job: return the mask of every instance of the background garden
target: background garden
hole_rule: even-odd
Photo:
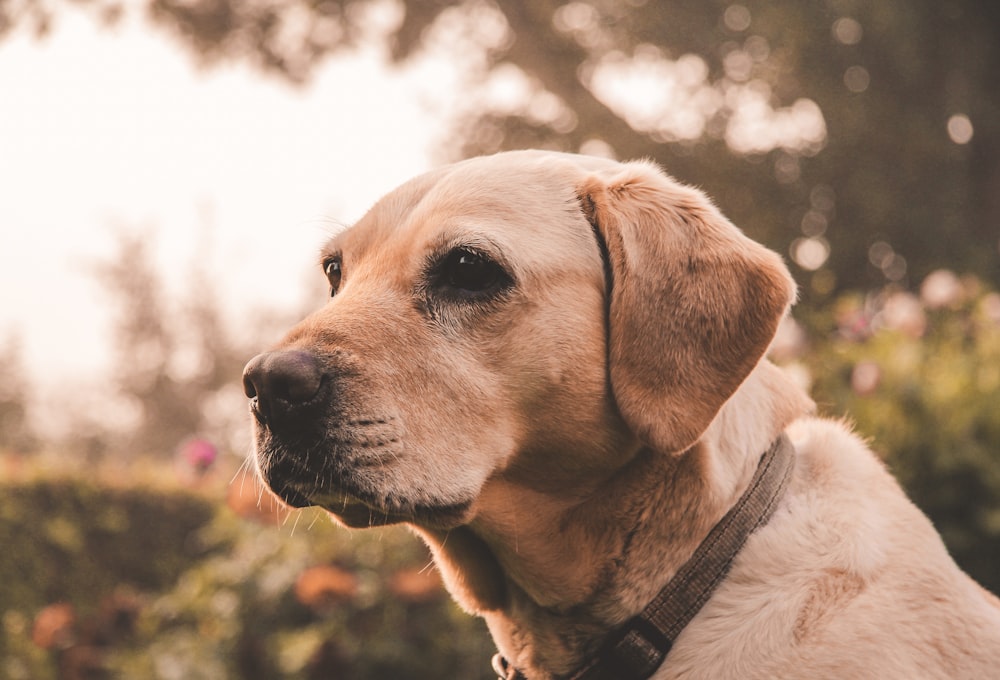
[[[611,2],[435,1],[180,0],[28,2],[0,2],[0,36],[30,30],[42,40],[71,5],[110,31],[135,16],[207,70],[235,61],[293,88],[308,89],[315,70],[372,40],[381,41],[387,71],[431,55],[461,63],[460,84],[447,110],[448,134],[434,139],[432,163],[507,148],[537,146],[657,160],[679,179],[703,187],[745,232],[785,255],[801,287],[801,300],[779,334],[771,355],[810,389],[822,413],[851,419],[939,529],[955,559],[985,587],[1000,593],[1000,92],[1000,5],[988,0],[884,0]],[[111,398],[99,406],[82,393],[55,428],[34,401],[34,377],[15,338],[0,347],[0,678],[488,678],[492,646],[481,624],[458,611],[441,589],[425,548],[403,528],[348,533],[314,511],[288,512],[272,504],[247,469],[248,425],[239,379],[243,363],[324,298],[319,268],[299,310],[258,308],[234,322],[212,271],[199,261],[185,262],[187,289],[172,293],[150,234],[120,230],[114,252],[86,270],[112,313],[113,368],[103,381]],[[369,23],[377,13],[382,28],[373,38]]]

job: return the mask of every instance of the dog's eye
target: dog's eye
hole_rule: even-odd
[[[331,298],[338,290],[341,282],[342,272],[342,263],[340,257],[333,257],[324,261],[323,265],[325,274],[331,287]]]
[[[510,277],[499,264],[476,252],[465,248],[456,248],[449,253],[441,265],[441,282],[448,287],[466,295],[478,296],[491,294],[511,284]]]

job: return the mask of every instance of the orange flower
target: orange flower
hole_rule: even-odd
[[[435,568],[426,568],[421,570],[413,569],[403,569],[396,572],[389,579],[388,588],[394,595],[405,601],[413,603],[423,603],[435,600],[442,596],[443,590],[439,574]]]
[[[44,608],[36,615],[32,632],[32,639],[35,645],[44,649],[64,649],[75,643],[76,635],[76,614],[73,605],[69,603],[55,603]]]
[[[295,598],[302,604],[314,610],[326,609],[337,602],[353,599],[358,593],[358,579],[353,573],[330,565],[321,565],[308,568],[299,575],[294,587]]]

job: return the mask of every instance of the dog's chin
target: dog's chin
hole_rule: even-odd
[[[306,495],[292,487],[285,485],[280,492],[274,491],[286,504],[296,508],[316,506],[324,509],[343,525],[350,528],[367,528],[404,523],[408,523],[435,529],[450,530],[468,522],[471,512],[472,501],[455,503],[397,504],[391,508],[382,507],[370,502],[365,502],[348,494],[316,492]]]
[[[351,528],[364,528],[406,523],[442,530],[452,529],[468,522],[471,509],[471,502],[450,503],[406,504],[391,508],[380,507],[353,497],[338,495],[319,495],[311,499],[312,504],[323,508],[342,524]]]
[[[329,512],[338,522],[349,528],[368,528],[403,523],[413,524],[425,527],[445,530],[454,528],[466,523],[470,504],[432,505],[418,505],[402,509],[389,510],[371,506],[354,499],[330,499],[322,498],[313,503]]]
[[[455,528],[468,522],[472,514],[473,498],[445,499],[426,498],[412,499],[393,493],[386,494],[373,488],[372,481],[346,467],[336,475],[328,474],[323,483],[317,484],[319,476],[314,470],[319,464],[310,464],[309,455],[291,455],[281,448],[271,449],[268,443],[259,441],[257,459],[260,476],[274,494],[291,507],[298,508],[317,506],[327,510],[341,523],[351,528],[362,528],[404,523],[409,523],[429,528],[446,530]]]

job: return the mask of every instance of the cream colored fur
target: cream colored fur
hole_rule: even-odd
[[[449,591],[466,610],[484,617],[502,654],[531,679],[555,678],[576,669],[610,630],[644,608],[746,488],[762,452],[785,430],[797,448],[794,479],[769,523],[752,535],[721,586],[681,635],[656,678],[986,678],[1000,674],[1000,604],[956,567],[930,523],[907,499],[876,457],[843,423],[813,418],[811,400],[762,356],[794,296],[794,284],[780,258],[745,237],[699,192],[674,182],[652,165],[537,152],[514,152],[450,165],[409,182],[380,201],[357,225],[333,239],[324,252],[343,257],[343,282],[329,304],[294,328],[279,347],[316,352],[338,378],[337,410],[328,423],[342,479],[304,478],[299,490],[350,525],[405,521],[428,542]],[[473,246],[508,270],[515,284],[499,302],[459,306],[436,298],[425,273],[451,248]],[[420,515],[417,507],[464,507],[460,516]],[[599,242],[604,243],[612,271],[608,290]],[[258,459],[275,455],[260,432]],[[344,488],[367,490],[363,500]]]

